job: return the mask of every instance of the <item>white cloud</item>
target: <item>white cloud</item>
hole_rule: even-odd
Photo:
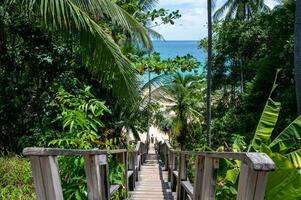
[[[158,7],[162,7],[171,10],[180,10],[182,17],[176,21],[176,25],[163,25],[154,29],[162,34],[166,40],[198,40],[207,36],[207,0],[160,0]],[[272,8],[277,4],[275,0],[266,0],[267,5]],[[226,0],[216,0],[216,6],[217,8],[221,6]]]

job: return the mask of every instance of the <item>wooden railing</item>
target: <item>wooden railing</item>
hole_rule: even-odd
[[[275,165],[271,158],[264,153],[245,153],[209,152],[181,151],[177,151],[172,148],[168,142],[159,142],[156,146],[161,159],[164,164],[165,170],[168,170],[168,177],[171,184],[172,191],[177,193],[177,200],[186,200],[187,198],[195,200],[211,200],[215,199],[215,194],[217,174],[219,166],[219,159],[232,159],[241,161],[238,189],[237,200],[264,200],[268,172],[275,170]],[[195,171],[193,184],[189,181],[188,174],[188,156],[195,156]]]
[[[88,200],[109,200],[111,195],[118,191],[121,186],[119,185],[110,185],[109,180],[109,173],[110,167],[108,163],[108,155],[110,154],[114,156],[119,162],[124,164],[126,181],[125,185],[126,189],[132,191],[135,187],[135,182],[138,181],[138,174],[142,163],[145,159],[147,149],[145,143],[138,142],[134,150],[127,150],[123,149],[115,150],[74,150],[66,149],[44,148],[26,148],[23,150],[23,154],[30,157],[36,192],[39,200],[63,200],[63,195],[59,170],[59,164],[58,166],[57,156],[83,156],[85,161],[85,170],[88,192]],[[70,166],[70,170],[72,170],[72,166]]]

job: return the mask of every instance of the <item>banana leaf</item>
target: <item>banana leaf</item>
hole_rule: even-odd
[[[270,138],[278,119],[279,114],[281,106],[281,103],[272,100],[271,96],[274,90],[276,89],[277,85],[276,83],[278,74],[280,70],[277,70],[273,86],[268,99],[266,103],[259,122],[256,129],[254,137],[251,144],[248,149],[249,152],[252,149],[256,151],[260,149],[261,144],[266,144],[267,146],[270,142]]]
[[[266,194],[266,199],[269,200],[297,200],[301,199],[301,174],[293,165],[290,161],[290,160],[285,157],[282,155],[276,153],[268,155],[273,159],[273,160],[276,164],[276,171],[272,172],[269,173]]]
[[[292,163],[295,167],[301,169],[301,149],[298,149],[298,150],[288,153],[286,156]]]
[[[279,114],[281,105],[279,102],[275,102],[270,97],[267,101],[262,114],[260,120],[256,129],[254,137],[252,142],[251,147],[252,148],[257,151],[260,149],[261,144],[269,144],[270,142],[270,138],[275,126],[278,119]]]
[[[298,145],[301,141],[301,116],[300,116],[296,119],[287,127],[274,139],[270,145],[269,145],[273,152],[286,153],[292,148]]]

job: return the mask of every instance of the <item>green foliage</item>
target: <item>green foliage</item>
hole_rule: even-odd
[[[300,147],[301,141],[301,116],[300,116],[297,118],[288,126],[271,142],[269,146],[271,147],[272,151],[282,153],[284,154],[297,147]],[[297,167],[301,168],[301,164]]]
[[[277,125],[274,127],[274,131],[270,132],[272,138],[291,123],[297,116],[296,110],[293,67],[293,48],[295,1],[286,1],[284,4],[274,9],[269,13],[262,13],[257,15],[248,21],[238,20],[229,20],[217,22],[214,26],[214,48],[213,81],[212,85],[213,89],[212,123],[213,143],[216,148],[223,143],[229,141],[231,133],[240,134],[246,137],[246,142],[250,141],[265,105],[263,99],[268,99],[274,78],[271,74],[274,74],[278,68],[283,68],[278,78],[279,87],[273,93],[273,99],[277,102],[281,102],[281,109],[279,113]],[[206,47],[206,40],[202,40],[202,46]],[[271,105],[276,109],[277,105]]]
[[[269,144],[270,142],[270,138],[274,129],[276,123],[278,119],[279,114],[281,105],[281,103],[273,101],[271,97],[271,96],[273,92],[276,88],[277,87],[276,80],[277,82],[278,72],[281,70],[278,70],[276,74],[275,80],[269,97],[267,101],[265,106],[258,124],[255,133],[254,137],[252,141],[251,147],[255,149],[259,149],[261,144]]]
[[[56,139],[49,142],[50,146],[69,148],[90,149],[96,146],[96,144],[100,137],[98,133],[103,126],[104,126],[100,118],[104,113],[104,111],[108,111],[108,108],[104,104],[104,103],[96,99],[94,95],[90,91],[90,87],[87,87],[79,91],[77,95],[70,94],[63,89],[60,89],[56,96],[56,102],[52,102],[52,106],[58,106],[61,112],[54,121],[62,123],[62,129],[69,131],[62,138]]]
[[[0,199],[7,200],[19,199],[20,200],[37,199],[35,192],[32,175],[31,174],[31,169],[29,160],[15,156],[10,157],[0,157],[0,194]]]
[[[301,195],[301,186],[301,173],[292,165],[291,161],[282,155],[277,153],[270,153],[269,155],[273,160],[277,166],[277,170],[274,172],[269,173],[266,194],[266,199],[269,200],[278,200],[284,199],[291,200],[300,199]]]
[[[167,76],[163,84],[152,91],[152,99],[155,101],[159,101],[165,104],[164,115],[171,119],[172,134],[181,147],[191,148],[194,144],[190,142],[194,140],[199,141],[201,133],[195,126],[200,126],[204,119],[200,111],[204,108],[202,103],[199,102],[203,97],[204,80],[202,75],[195,75],[189,74],[185,75],[178,72],[169,76]],[[171,114],[172,111],[175,114]]]
[[[154,53],[149,57],[145,57],[137,58],[134,63],[136,68],[139,70],[140,74],[144,74],[147,71],[151,71],[156,73],[157,74],[165,73],[165,74],[178,72],[180,71],[185,72],[189,71],[189,72],[194,70],[197,71],[200,66],[200,64],[192,55],[188,54],[184,56],[180,57],[178,56],[174,58],[170,58],[166,60],[162,60],[159,53]]]
[[[127,194],[127,192],[125,188],[126,179],[125,174],[125,168],[124,164],[118,162],[111,156],[109,156],[109,167],[110,165],[109,180],[110,184],[115,185],[117,184],[121,186],[121,188],[118,192],[116,196],[116,194],[112,197],[110,198],[113,200],[120,200],[126,198]]]
[[[272,158],[276,165],[277,169],[276,171],[269,174],[268,184],[267,191],[267,199],[292,199],[300,198],[301,190],[301,183],[300,179],[301,175],[297,168],[301,168],[300,163],[301,158],[299,153],[300,149],[296,151],[291,152],[293,149],[300,148],[299,146],[301,139],[299,132],[301,124],[301,115],[295,120],[287,127],[273,140],[271,138],[272,133],[268,131],[273,131],[276,124],[280,107],[280,103],[277,104],[277,109],[270,109],[275,102],[269,97],[263,112],[262,116],[265,115],[265,117],[261,117],[259,123],[260,128],[255,133],[253,141],[250,145],[255,151],[261,152],[265,152]],[[271,94],[275,88],[275,83],[273,87]],[[267,116],[266,113],[268,110],[269,114]],[[294,193],[287,195],[287,193],[291,193],[292,192]],[[266,133],[263,136],[262,133]],[[283,191],[285,192],[278,192]]]

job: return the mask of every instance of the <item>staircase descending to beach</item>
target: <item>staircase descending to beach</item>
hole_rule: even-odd
[[[197,200],[214,200],[220,159],[241,160],[240,172],[237,191],[237,200],[264,200],[265,191],[268,173],[275,169],[274,162],[264,153],[246,153],[224,152],[206,152],[184,151],[174,150],[167,141],[161,142],[154,144],[146,144],[138,142],[135,149],[131,150],[122,149],[112,150],[80,150],[45,148],[37,148],[33,147],[24,149],[23,154],[30,157],[36,192],[39,200],[64,200],[62,189],[57,156],[80,156],[84,157],[85,163],[85,170],[89,200],[108,200],[115,194],[123,188],[127,191],[127,199],[138,200],[173,200],[171,199],[184,200],[190,199]],[[109,174],[110,168],[108,160],[108,155],[125,166],[125,183],[122,185],[109,183]],[[192,181],[188,178],[188,173],[193,173],[194,180]]]
[[[168,172],[162,170],[161,162],[159,164],[158,156],[155,151],[154,144],[150,144],[150,148],[144,164],[141,166],[141,170],[138,178],[138,182],[136,184],[135,190],[130,193],[130,198],[134,200],[170,200],[174,199],[168,181]]]

